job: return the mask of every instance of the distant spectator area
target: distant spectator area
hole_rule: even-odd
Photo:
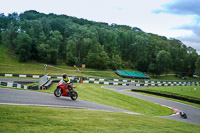
[[[140,79],[149,79],[149,77],[142,73],[138,72],[131,72],[127,71],[117,70],[116,73],[120,76],[126,78]]]

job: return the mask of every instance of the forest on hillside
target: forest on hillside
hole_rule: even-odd
[[[14,13],[5,16],[2,12],[0,15],[0,44],[5,45],[11,53],[17,55],[22,62],[35,61],[52,64],[59,64],[64,63],[68,65],[74,65],[81,66],[81,64],[86,64],[86,67],[101,69],[114,69],[112,70],[127,68],[136,69],[143,72],[147,72],[158,75],[172,71],[181,76],[188,75],[199,74],[200,68],[200,58],[196,52],[196,50],[183,44],[180,40],[174,39],[169,39],[165,37],[150,33],[145,33],[140,28],[123,25],[111,24],[111,25],[101,22],[95,22],[68,16],[66,15],[46,14],[31,10],[20,14]]]

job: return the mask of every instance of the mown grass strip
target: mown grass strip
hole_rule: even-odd
[[[147,133],[161,133],[159,132],[166,133],[197,133],[200,131],[200,127],[199,125],[182,122],[161,118],[143,115],[135,115],[115,112],[95,111],[88,110],[82,109],[54,108],[50,107],[37,107],[27,106],[5,105],[0,105],[0,132],[5,133],[7,132],[12,133],[20,133],[24,132],[29,133],[29,132],[34,133],[42,133],[46,132],[51,133],[65,133],[63,132],[72,133],[128,133],[132,132]]]

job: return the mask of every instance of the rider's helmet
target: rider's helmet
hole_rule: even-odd
[[[65,72],[63,75],[63,79],[66,79],[67,75]]]

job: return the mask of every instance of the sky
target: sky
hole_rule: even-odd
[[[17,12],[19,14],[25,11],[30,10],[35,10],[39,12],[49,14],[47,13],[63,14],[76,17],[98,22],[105,22],[111,24],[113,23],[121,25],[127,25],[133,27],[137,27],[146,32],[160,35],[161,36],[165,36],[168,38],[175,38],[181,40],[185,45],[193,47],[198,53],[200,56],[200,0],[0,0],[0,13],[4,13],[6,15],[9,13]]]

